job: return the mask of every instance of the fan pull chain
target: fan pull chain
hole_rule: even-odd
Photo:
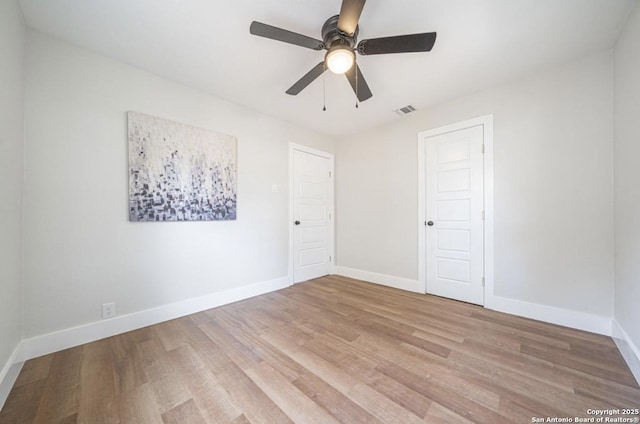
[[[355,108],[358,109],[359,107],[359,102],[358,87],[359,89],[358,82],[358,71],[356,55],[354,55],[354,65],[353,63],[355,74],[355,81],[356,91],[355,89],[356,95],[356,101]]]
[[[323,74],[323,111],[326,111],[326,74],[327,73]]]

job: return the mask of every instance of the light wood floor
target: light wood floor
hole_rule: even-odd
[[[27,361],[0,415],[0,423],[267,423],[469,423],[531,423],[533,417],[589,417],[587,409],[640,407],[640,389],[610,338],[485,310],[479,307],[426,295],[414,294],[340,277],[325,277],[293,287]]]

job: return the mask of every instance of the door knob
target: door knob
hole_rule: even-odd
[[[293,223],[296,225],[300,225],[300,221],[297,220]]]
[[[432,221],[428,221],[427,224],[429,226],[433,226],[434,224],[434,222]]]

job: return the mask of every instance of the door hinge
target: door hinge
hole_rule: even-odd
[[[481,214],[482,220],[485,220],[485,211],[483,210]]]
[[[330,170],[329,172],[329,178],[333,177],[332,176],[332,172]]]
[[[481,149],[483,155],[485,152],[485,144],[482,144]]]
[[[482,277],[482,287],[485,287],[485,277]]]
[[[329,256],[329,262],[333,261],[332,260],[332,256]]]
[[[329,220],[333,219],[332,218],[332,214],[330,213],[327,215],[329,216]]]

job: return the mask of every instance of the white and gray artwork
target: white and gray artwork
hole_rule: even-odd
[[[237,203],[237,183],[236,157],[237,142],[235,137],[135,112],[128,112],[129,172],[129,221],[190,221],[213,220],[235,220]]]

